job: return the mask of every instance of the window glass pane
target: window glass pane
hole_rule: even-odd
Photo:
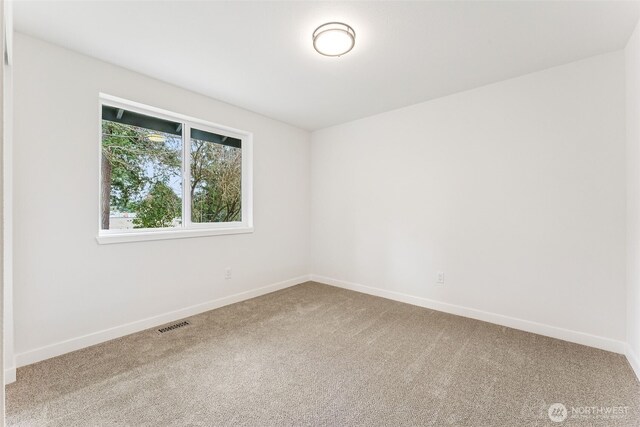
[[[182,140],[180,124],[106,106],[103,110],[102,131],[102,186],[101,229],[160,228],[180,227],[182,222]]]
[[[190,184],[191,198],[191,220],[195,223],[207,223],[241,221],[241,169],[242,165],[241,140],[217,134],[196,129],[191,130],[191,180]]]

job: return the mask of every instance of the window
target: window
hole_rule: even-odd
[[[101,94],[100,99],[100,221],[98,242],[106,243],[247,232],[252,232],[251,207],[251,160],[252,134]]]

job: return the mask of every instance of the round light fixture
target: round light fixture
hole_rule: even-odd
[[[327,56],[341,56],[353,49],[355,42],[355,32],[352,27],[346,24],[338,22],[329,22],[318,27],[313,33],[313,45],[316,51],[321,54]]]
[[[165,136],[159,133],[152,133],[147,136],[147,139],[153,142],[165,142],[166,139]]]

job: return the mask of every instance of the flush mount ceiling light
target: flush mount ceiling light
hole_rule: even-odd
[[[355,32],[352,27],[346,24],[338,22],[329,22],[318,27],[313,33],[313,45],[316,51],[321,54],[327,56],[340,56],[345,54],[352,50],[355,44]]]

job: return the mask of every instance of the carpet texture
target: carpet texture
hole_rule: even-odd
[[[7,424],[11,426],[119,426],[330,425],[388,426],[408,425],[493,427],[502,426],[640,426],[640,386],[625,358],[621,355],[333,287],[311,282],[188,318],[191,325],[160,334],[155,328],[18,369],[18,381],[7,387]],[[547,411],[554,402],[566,405],[568,418],[561,423],[552,422]]]

